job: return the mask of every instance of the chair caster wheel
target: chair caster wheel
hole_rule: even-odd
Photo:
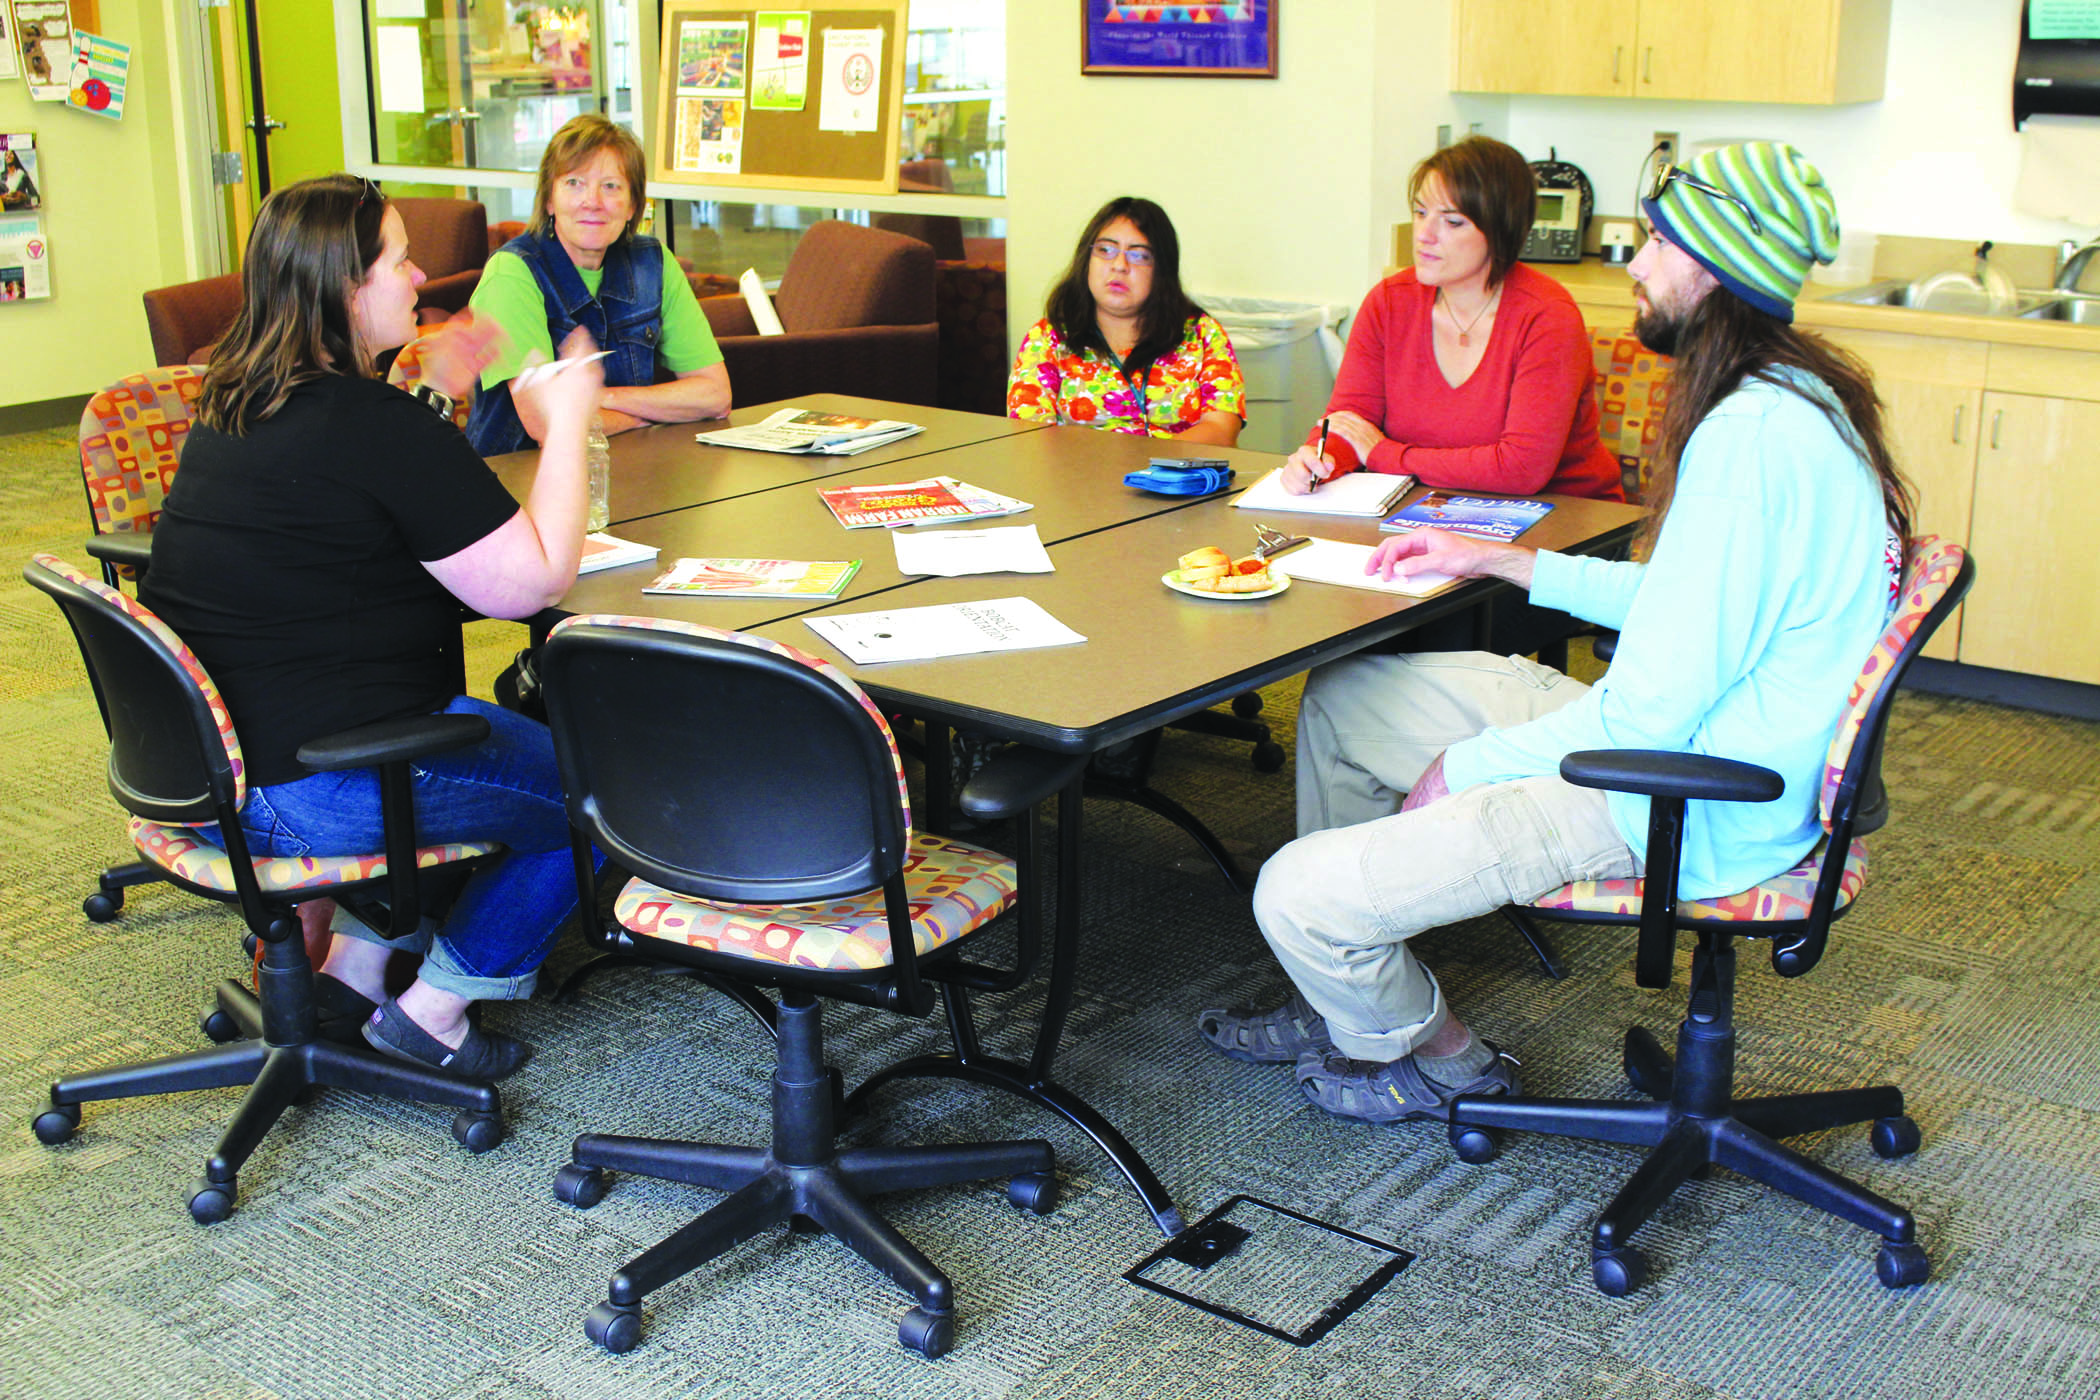
[[[188,1203],[189,1212],[196,1223],[207,1225],[220,1222],[230,1217],[234,1209],[237,1186],[235,1179],[221,1182],[205,1177],[190,1197]]]
[[[584,1326],[586,1337],[609,1352],[618,1354],[630,1351],[640,1342],[642,1331],[640,1304],[620,1305],[608,1301],[597,1304],[587,1313]]]
[[[558,1170],[554,1181],[553,1192],[556,1199],[580,1209],[588,1209],[601,1202],[609,1188],[609,1174],[601,1168],[582,1166],[573,1162]]]
[[[471,1153],[478,1155],[493,1149],[504,1141],[506,1134],[505,1124],[500,1114],[485,1113],[466,1108],[455,1115],[451,1128],[452,1134],[457,1142]]]
[[[1884,1244],[1876,1254],[1875,1269],[1877,1277],[1884,1287],[1892,1289],[1910,1287],[1925,1283],[1930,1277],[1930,1262],[1923,1248],[1916,1244],[1902,1244],[1890,1242]]]
[[[241,1038],[242,1030],[238,1023],[223,1010],[215,1008],[200,1016],[199,1029],[206,1038],[217,1044],[226,1044]]]
[[[899,1343],[907,1349],[915,1351],[929,1359],[940,1357],[952,1349],[954,1341],[954,1321],[952,1312],[936,1313],[921,1307],[915,1307],[905,1314],[899,1329]]]
[[[1231,712],[1237,717],[1243,719],[1250,719],[1262,712],[1264,707],[1263,697],[1257,693],[1245,692],[1233,697],[1230,703]]]
[[[1281,746],[1273,742],[1263,742],[1254,747],[1252,755],[1252,765],[1255,771],[1262,773],[1272,773],[1280,771],[1284,766],[1286,755]]]
[[[1054,1172],[1032,1172],[1017,1175],[1010,1180],[1007,1190],[1007,1196],[1011,1204],[1034,1215],[1043,1216],[1055,1211],[1060,1199],[1060,1186]]]
[[[1453,1124],[1449,1130],[1448,1137],[1454,1152],[1462,1162],[1477,1165],[1493,1161],[1499,1154],[1499,1141],[1492,1131],[1478,1126]]]
[[[35,1117],[32,1125],[33,1131],[38,1140],[46,1146],[55,1146],[68,1141],[77,1130],[81,1119],[81,1108],[77,1105],[56,1105]]]
[[[99,924],[112,922],[118,917],[123,905],[123,892],[120,888],[113,891],[99,890],[84,899],[82,905],[83,912],[90,921]]]
[[[1885,1159],[1899,1158],[1916,1152],[1921,1144],[1921,1132],[1914,1120],[1906,1115],[1897,1115],[1876,1120],[1870,1132],[1870,1145],[1876,1154]]]
[[[1627,1247],[1603,1251],[1592,1250],[1593,1282],[1600,1292],[1613,1297],[1623,1297],[1638,1289],[1648,1278],[1648,1267],[1644,1256],[1637,1250]]]

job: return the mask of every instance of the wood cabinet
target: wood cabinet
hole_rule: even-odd
[[[1981,444],[1977,460],[1971,538],[1979,579],[1968,604],[1959,657],[1967,663],[2100,685],[2100,553],[2095,550],[2091,523],[2100,493],[2100,402],[1990,391],[1983,396]]]
[[[1468,91],[1827,105],[1880,99],[1884,92],[1890,0],[1791,0],[1783,6],[1752,0],[1457,0],[1454,15],[1454,89]]]

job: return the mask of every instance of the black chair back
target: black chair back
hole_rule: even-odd
[[[196,661],[142,606],[47,555],[39,555],[24,569],[24,579],[56,600],[74,633],[111,741],[108,776],[111,793],[129,813],[152,820],[173,823],[211,822],[237,810],[238,783],[231,755],[222,741],[212,699],[189,669]]]
[[[739,903],[786,903],[863,893],[897,877],[906,858],[910,829],[894,742],[883,720],[858,692],[795,654],[731,634],[586,619],[560,627],[542,650],[540,671],[571,821],[614,861],[655,884],[696,897]]]

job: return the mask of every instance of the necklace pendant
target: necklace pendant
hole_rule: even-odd
[[[1458,335],[1458,343],[1461,348],[1470,348],[1470,334],[1466,331],[1461,330]]]

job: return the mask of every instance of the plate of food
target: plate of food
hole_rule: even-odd
[[[1270,572],[1265,559],[1253,555],[1236,561],[1216,547],[1205,547],[1180,557],[1177,568],[1161,576],[1161,582],[1174,591],[1196,598],[1217,601],[1252,601],[1276,596],[1290,587],[1290,579],[1285,574]]]

